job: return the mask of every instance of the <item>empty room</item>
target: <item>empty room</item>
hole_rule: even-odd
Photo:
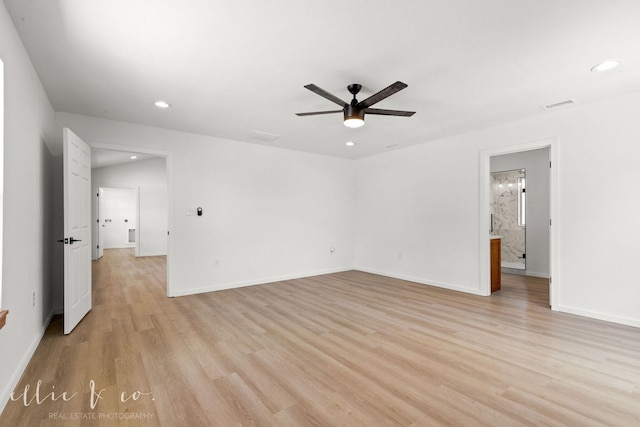
[[[638,257],[640,194],[635,187],[640,156],[640,3],[634,0],[486,0],[268,2],[41,0],[2,0],[0,14],[0,426],[539,426],[640,426],[640,279],[635,267]]]

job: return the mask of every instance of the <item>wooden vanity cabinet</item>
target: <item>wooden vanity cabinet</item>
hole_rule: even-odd
[[[491,292],[497,291],[501,289],[501,238],[495,238],[490,240],[490,247],[491,269]]]

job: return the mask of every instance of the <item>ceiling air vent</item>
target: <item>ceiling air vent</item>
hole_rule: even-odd
[[[279,138],[281,136],[280,135],[263,132],[257,131],[252,131],[247,138],[250,140],[262,142],[271,142]]]
[[[575,104],[578,102],[574,99],[570,99],[541,107],[542,109],[547,110],[552,110],[569,106],[570,105]]]

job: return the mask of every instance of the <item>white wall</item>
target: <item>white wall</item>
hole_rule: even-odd
[[[148,256],[167,255],[167,232],[168,228],[167,217],[167,181],[166,162],[165,158],[154,158],[125,164],[94,169],[92,171],[92,185],[95,186],[138,188],[139,212],[138,236],[139,240],[139,256]],[[96,222],[96,213],[94,212],[93,222]]]
[[[564,311],[632,325],[640,326],[640,283],[634,267],[638,253],[637,244],[640,239],[640,223],[636,218],[640,208],[640,192],[632,190],[638,172],[640,122],[637,118],[640,94],[636,93],[624,97],[587,105],[577,105],[562,111],[543,113],[538,117],[363,159],[357,161],[355,263],[358,268],[480,294],[480,266],[479,173],[480,151],[558,137],[558,218],[552,219],[558,236],[558,271],[552,272],[554,285],[559,289],[558,308]]]
[[[495,156],[491,157],[491,171],[494,172],[526,168],[526,269],[524,274],[539,277],[549,278],[549,221],[550,207],[549,203],[550,191],[549,148]]]
[[[434,285],[478,294],[478,198],[478,150],[474,141],[462,142],[442,141],[390,152],[358,160],[356,164],[356,197],[355,264],[358,269],[418,281],[424,281]]]
[[[169,277],[172,295],[179,295],[343,270],[351,268],[353,259],[354,184],[352,162],[348,160],[150,127],[58,112],[58,126],[68,126],[88,143],[109,144],[132,147],[150,148],[172,152],[173,169],[169,180],[173,182],[173,210],[169,212],[174,224],[169,223],[173,251],[168,254]],[[203,207],[203,216],[186,216],[187,208]]]
[[[6,325],[0,332],[0,411],[4,407],[38,343],[51,316],[52,299],[50,291],[53,280],[51,272],[55,270],[62,253],[62,247],[57,246],[54,239],[61,238],[61,227],[55,227],[53,222],[54,214],[53,203],[55,178],[54,174],[59,160],[53,157],[47,144],[55,140],[53,136],[54,112],[49,102],[3,3],[0,1],[0,58],[4,63],[4,192],[2,294],[2,307],[10,310]],[[35,305],[31,302],[35,291]]]

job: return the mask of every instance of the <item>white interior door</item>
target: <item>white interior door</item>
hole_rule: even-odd
[[[105,225],[103,217],[104,213],[104,190],[101,186],[98,191],[98,223],[97,221],[98,229],[98,248],[97,258],[99,259],[103,256],[104,252],[104,229]]]
[[[63,131],[64,149],[64,164],[63,168],[64,180],[63,188],[64,194],[64,241],[65,245],[64,256],[64,333],[68,335],[89,311],[92,305],[91,268],[91,156],[90,147],[69,129],[65,127]]]

